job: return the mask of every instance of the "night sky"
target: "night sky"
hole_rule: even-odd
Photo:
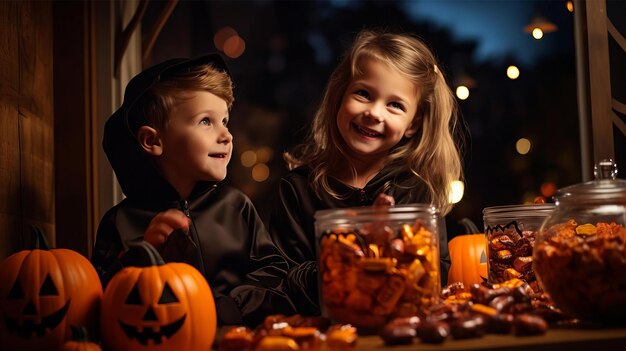
[[[452,32],[454,37],[463,40],[475,40],[478,44],[475,58],[480,61],[488,59],[499,59],[509,54],[517,58],[522,65],[534,65],[540,58],[553,54],[553,50],[564,50],[563,39],[571,40],[572,14],[567,11],[564,1],[552,1],[552,4],[544,4],[551,1],[542,1],[484,0],[475,1],[451,0],[424,0],[420,1],[403,1],[402,5],[409,16],[417,20],[429,21],[446,28]],[[536,40],[522,30],[536,15],[540,15],[561,27],[561,31],[548,34],[541,40]]]

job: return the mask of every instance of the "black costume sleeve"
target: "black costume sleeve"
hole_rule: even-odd
[[[289,264],[289,270],[287,278],[287,290],[298,312],[303,315],[320,315],[317,278],[318,274],[316,252],[314,245],[314,238],[309,238],[305,229],[312,226],[313,219],[308,223],[302,223],[305,219],[313,215],[307,214],[298,192],[293,183],[281,178],[278,191],[278,198],[270,219],[269,230],[273,240]],[[313,228],[309,228],[309,232],[313,232]]]
[[[306,228],[311,224],[303,222],[307,215],[304,209],[301,200],[302,196],[296,188],[294,184],[284,179],[280,180],[278,192],[278,199],[276,203],[270,219],[269,228],[272,237],[278,248],[288,261],[290,267],[308,261],[312,261],[316,260],[316,250],[314,246],[314,238],[310,238],[307,234],[307,229],[312,232],[313,228]]]
[[[287,263],[274,244],[268,232],[251,202],[247,201],[242,214],[248,226],[251,242],[249,260],[250,271],[245,277],[242,283],[230,291],[229,295],[239,308],[244,325],[255,326],[262,322],[267,315],[274,314],[292,315],[297,312],[288,295],[286,281],[288,267]]]

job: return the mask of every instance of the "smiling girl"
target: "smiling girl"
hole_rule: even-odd
[[[332,74],[306,140],[284,156],[291,171],[282,178],[278,190],[278,200],[269,222],[269,229],[273,239],[290,264],[289,279],[292,298],[301,314],[319,314],[315,244],[314,214],[317,210],[371,205],[379,194],[383,193],[394,198],[396,204],[417,203],[432,203],[444,217],[451,209],[449,198],[451,182],[462,178],[461,154],[454,138],[458,127],[455,99],[439,69],[434,55],[424,43],[412,35],[374,32],[366,30],[359,33],[354,42]],[[442,273],[448,271],[449,259],[445,226],[442,219],[439,242]]]

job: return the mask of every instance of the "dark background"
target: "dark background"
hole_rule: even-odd
[[[233,27],[245,42],[245,50],[241,56],[228,59],[235,81],[235,100],[230,127],[235,147],[227,181],[249,195],[265,220],[269,214],[278,180],[287,170],[281,154],[302,139],[316,109],[327,79],[343,51],[361,28],[381,28],[415,33],[431,46],[452,89],[462,80],[473,82],[468,100],[459,101],[462,117],[468,129],[464,150],[465,194],[449,216],[452,224],[467,216],[482,229],[482,211],[484,207],[532,202],[538,195],[551,195],[554,189],[581,182],[581,171],[573,27],[573,14],[566,9],[566,1],[390,1],[259,1],[180,1],[155,44],[150,59],[153,64],[172,57],[191,56],[217,50],[213,40],[215,33],[225,26]],[[252,179],[252,168],[241,165],[240,154],[248,150],[266,152],[270,157],[261,160],[269,169],[269,177],[260,183]],[[557,25],[557,31],[545,34],[543,40],[536,40],[522,30],[538,14]],[[143,25],[145,35],[151,27],[165,3],[155,2],[150,4]],[[529,154],[521,155],[516,152],[515,143],[521,137],[531,139],[532,146]],[[506,67],[516,65],[522,74],[515,81],[506,77]],[[449,238],[465,231],[462,226],[449,228]]]

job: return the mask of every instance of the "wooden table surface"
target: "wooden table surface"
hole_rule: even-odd
[[[617,328],[587,329],[570,327],[566,328],[549,329],[546,334],[539,336],[522,336],[489,334],[479,338],[460,340],[450,339],[441,344],[428,344],[417,342],[411,345],[385,346],[381,338],[377,336],[363,336],[358,338],[357,350],[417,351],[438,350],[504,350],[509,351],[518,350],[533,351],[542,350],[575,351],[580,350],[589,351],[593,350],[626,351],[626,328]]]

